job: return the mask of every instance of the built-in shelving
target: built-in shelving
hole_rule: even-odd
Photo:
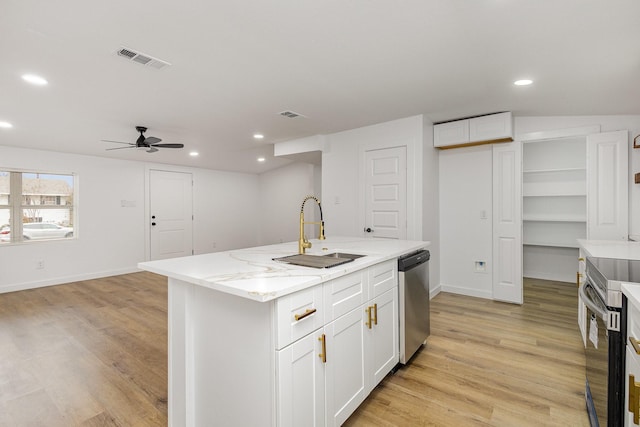
[[[577,257],[578,239],[587,238],[587,218],[586,137],[577,137],[550,139],[523,143],[523,264],[525,276],[553,280],[570,280],[569,274]]]

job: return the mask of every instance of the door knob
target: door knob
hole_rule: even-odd
[[[363,230],[368,233],[370,233],[374,231],[370,228],[368,227]]]

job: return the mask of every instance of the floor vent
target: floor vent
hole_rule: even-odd
[[[167,62],[136,51],[125,47],[118,50],[117,55],[124,58],[142,65],[149,66],[153,68],[160,69],[165,67],[171,65],[171,64]]]
[[[305,117],[304,115],[291,111],[282,111],[284,112],[280,112],[279,114],[284,117],[290,118]]]

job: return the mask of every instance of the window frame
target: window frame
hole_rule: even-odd
[[[10,241],[0,242],[0,247],[7,245],[29,243],[59,241],[63,240],[68,241],[78,239],[78,174],[71,172],[66,172],[35,170],[28,170],[12,168],[0,167],[0,172],[9,173],[9,190],[8,205],[1,205],[0,209],[9,209]],[[27,205],[23,204],[25,195],[23,193],[23,180],[24,176],[29,174],[42,175],[58,175],[72,178],[72,192],[71,205],[55,205],[47,204]],[[24,239],[23,218],[26,210],[35,208],[42,210],[54,210],[65,209],[69,210],[69,214],[72,219],[73,233],[71,237],[50,238],[40,239]],[[44,196],[38,195],[40,202],[42,202]],[[56,198],[60,201],[60,195]]]

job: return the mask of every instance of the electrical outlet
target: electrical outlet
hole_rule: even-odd
[[[36,261],[36,269],[43,269],[45,268],[44,264],[44,260],[40,259]]]

